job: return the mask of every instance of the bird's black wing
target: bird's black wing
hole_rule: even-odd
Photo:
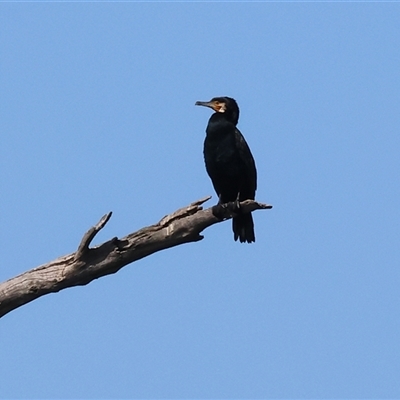
[[[246,188],[247,196],[254,199],[257,186],[257,173],[254,159],[247,143],[240,131],[236,127],[235,132],[235,141],[240,157],[245,169]]]

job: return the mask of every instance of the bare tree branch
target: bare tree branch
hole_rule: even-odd
[[[99,222],[85,233],[76,252],[62,257],[21,274],[0,284],[0,317],[17,308],[43,295],[59,291],[66,288],[81,285],[85,285],[96,279],[106,275],[115,273],[128,264],[161,250],[185,243],[200,241],[204,237],[200,234],[205,228],[235,216],[235,207],[228,205],[218,205],[204,210],[201,205],[211,198],[208,197],[197,201],[162,218],[157,224],[146,227],[128,235],[121,239],[116,237],[93,248],[89,248],[90,243],[98,232],[106,225],[112,214],[111,212],[103,216]],[[249,200],[240,203],[240,209],[242,213],[271,208],[273,206]]]
[[[76,261],[83,258],[83,257],[89,250],[89,246],[91,242],[97,233],[104,227],[111,217],[112,213],[112,212],[107,213],[109,214],[104,215],[98,223],[93,227],[88,230],[82,239],[82,240],[74,257],[74,261]]]

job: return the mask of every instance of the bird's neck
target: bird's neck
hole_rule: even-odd
[[[208,122],[210,124],[219,124],[223,125],[228,124],[235,126],[237,125],[237,120],[232,117],[231,115],[223,113],[219,113],[217,112],[212,115],[211,116]]]
[[[216,138],[221,137],[232,134],[235,130],[235,124],[230,121],[226,118],[224,114],[218,113],[214,113],[209,120],[206,131],[208,137],[212,137]]]
[[[226,112],[226,113],[215,112],[212,116],[211,116],[209,121],[226,121],[236,126],[238,122],[238,118],[234,114]]]

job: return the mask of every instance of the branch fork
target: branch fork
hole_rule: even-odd
[[[185,243],[200,241],[203,237],[200,233],[209,226],[231,218],[238,214],[230,207],[214,206],[204,210],[202,205],[211,198],[208,196],[176,211],[164,217],[157,223],[129,234],[120,240],[116,237],[98,246],[89,247],[95,237],[111,218],[112,212],[105,214],[98,223],[89,229],[83,236],[76,252],[59,258],[8,280],[0,284],[0,318],[9,312],[41,296],[74,286],[85,285],[98,278],[115,273],[125,266],[131,263],[156,252]],[[245,213],[257,210],[272,209],[271,205],[259,203],[253,200],[247,200],[240,203],[240,212]]]

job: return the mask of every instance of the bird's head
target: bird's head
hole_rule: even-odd
[[[207,102],[202,101],[198,101],[194,104],[197,105],[208,107],[212,109],[217,113],[221,113],[225,114],[226,118],[228,119],[236,125],[238,121],[239,117],[239,108],[236,101],[232,98],[228,97],[216,97]]]

